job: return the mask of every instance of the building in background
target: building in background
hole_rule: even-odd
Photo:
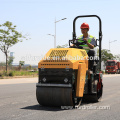
[[[10,52],[10,57],[13,58],[14,56],[13,57],[14,52]],[[14,62],[14,59],[13,60]],[[13,62],[12,63],[13,65]]]

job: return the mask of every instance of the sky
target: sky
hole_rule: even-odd
[[[19,63],[20,60],[25,61],[26,64],[37,65],[40,60],[46,53],[49,49],[54,47],[54,37],[47,34],[50,34],[55,35],[55,18],[56,20],[57,21],[66,18],[68,18],[57,23],[56,24],[56,43],[57,45],[61,45],[68,44],[68,41],[73,38],[72,37],[73,25],[73,21],[76,16],[85,15],[97,15],[101,18],[102,22],[102,31],[103,35],[102,44],[102,49],[109,49],[109,41],[111,41],[118,40],[115,42],[111,42],[110,45],[110,50],[115,56],[115,54],[119,54],[120,48],[119,32],[120,22],[120,14],[119,16],[120,8],[120,1],[118,0],[0,0],[0,12],[1,10],[0,19],[0,24],[2,24],[9,20],[11,22],[18,27],[16,27],[16,30],[20,32],[24,35],[27,34],[31,39],[27,40],[23,40],[23,42],[19,43],[16,44],[9,49],[10,52],[14,52],[14,54],[13,54],[15,58],[13,63]],[[76,23],[76,32],[77,36],[81,36],[80,26],[83,22],[87,22],[88,23],[90,27],[89,34],[98,38],[99,27],[99,23],[97,18],[81,18],[83,19],[78,19]],[[5,60],[5,56],[0,50],[0,62],[4,62]]]

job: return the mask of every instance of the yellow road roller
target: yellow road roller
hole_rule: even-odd
[[[82,16],[77,16],[73,21],[73,39],[69,41],[69,47],[71,43],[73,44],[77,43],[74,41],[79,40],[76,38],[75,25],[76,21],[78,18],[89,17],[94,17],[98,18],[99,22],[99,39],[95,42],[99,41],[99,52],[99,57],[95,57],[98,58],[94,60],[94,63],[93,70],[90,70],[89,67],[90,62],[89,62],[87,53],[84,49],[77,47],[79,48],[53,48],[48,51],[42,60],[38,63],[39,75],[38,83],[36,85],[36,97],[39,104],[43,106],[70,106],[74,107],[80,105],[82,100],[96,102],[100,100],[102,96],[103,90],[102,76],[101,67],[101,45],[102,37],[101,24],[101,20],[99,16],[95,15],[86,15]],[[81,44],[80,42],[79,45]]]

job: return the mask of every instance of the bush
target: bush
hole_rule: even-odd
[[[0,77],[2,77],[2,75],[4,74],[0,73]]]
[[[9,74],[5,71],[3,71],[3,76],[9,76]]]
[[[7,74],[6,71],[2,71],[1,73],[0,71],[0,77],[9,76],[8,72]]]
[[[14,74],[15,73],[11,72],[10,71],[9,76],[14,76]]]

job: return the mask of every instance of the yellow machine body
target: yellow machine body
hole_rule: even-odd
[[[88,70],[88,62],[87,58],[88,56],[85,50],[73,48],[56,48],[54,49],[50,49],[44,57],[38,64],[38,68],[67,68],[78,69],[78,65],[81,63],[85,63],[86,64],[86,68],[84,69]]]
[[[71,68],[75,70],[78,70],[77,75],[77,79],[76,96],[79,97],[83,97],[85,81],[86,76],[86,72],[88,69],[88,56],[85,50],[73,48],[58,48],[54,49],[50,49],[41,61],[39,62],[38,67],[39,68],[55,68],[59,69],[64,68]]]

